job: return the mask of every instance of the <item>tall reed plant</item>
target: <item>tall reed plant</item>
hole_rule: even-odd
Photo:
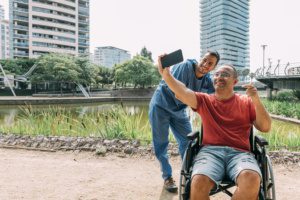
[[[148,121],[143,121],[143,112],[135,113],[128,112],[121,106],[112,105],[112,108],[106,111],[99,112],[87,113],[82,115],[74,114],[70,110],[63,107],[56,106],[52,106],[47,109],[39,109],[41,110],[34,109],[29,105],[21,108],[22,113],[16,121],[16,122],[10,125],[4,125],[0,127],[0,131],[6,133],[11,133],[23,135],[34,135],[57,136],[78,136],[89,137],[87,136],[99,137],[109,139],[137,139],[145,141],[151,141],[150,126]]]
[[[300,119],[300,102],[294,101],[279,101],[273,100],[275,101],[270,101],[266,99],[262,99],[262,101],[268,111],[269,112],[276,115],[284,115],[282,116],[293,118]]]
[[[261,135],[265,138],[266,138],[269,143],[269,148],[272,150],[276,150],[284,148],[286,149],[293,150],[300,150],[300,125],[297,124],[287,123],[277,120],[271,120],[273,121],[271,131],[268,133],[264,133],[258,132],[257,134]]]

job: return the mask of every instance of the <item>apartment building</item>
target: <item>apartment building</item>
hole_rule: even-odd
[[[5,17],[5,13],[4,8],[1,4],[0,7],[0,21],[2,19],[3,21]]]
[[[60,53],[65,53],[77,56],[78,55],[89,55],[89,0],[9,0],[10,34],[10,54],[11,58],[17,58],[21,57],[34,58],[45,53],[49,53],[53,52]]]
[[[249,0],[200,0],[200,14],[201,18],[200,33],[200,39],[201,55],[203,56],[207,50],[211,49],[219,52],[221,58],[220,61],[220,65],[225,63],[234,65],[239,71],[249,67]]]
[[[104,66],[110,68],[112,68],[115,64],[119,64],[126,61],[130,59],[131,57],[130,53],[126,50],[125,50],[110,46],[102,46],[104,47],[99,47],[95,48],[94,53],[94,63],[98,65]]]
[[[9,22],[8,20],[0,19],[0,59],[6,59],[10,58],[10,51],[9,30]]]

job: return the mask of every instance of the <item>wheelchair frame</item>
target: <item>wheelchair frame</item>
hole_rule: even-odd
[[[249,137],[251,148],[251,152],[254,153],[255,157],[258,162],[262,175],[262,179],[259,194],[259,200],[276,200],[275,185],[274,177],[271,160],[267,154],[267,150],[266,147],[268,143],[263,137],[253,134],[253,126]],[[195,157],[201,148],[202,139],[203,127],[201,127],[201,133],[198,131],[193,132],[188,135],[189,143],[184,156],[180,175],[179,192],[179,200],[190,200],[190,190],[192,170],[192,163]],[[232,181],[223,180],[216,191],[211,191],[210,195],[212,195],[221,192],[225,193],[231,197],[233,194],[228,190],[236,184]]]

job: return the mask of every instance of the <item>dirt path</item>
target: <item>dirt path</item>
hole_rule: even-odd
[[[56,153],[20,150],[4,149],[0,149],[0,200],[18,200],[22,199],[29,200],[43,199],[68,200],[151,200],[177,200],[179,196],[170,194],[163,191],[158,162],[153,158],[121,158],[116,155],[112,155],[104,157],[97,157],[90,153],[54,152]],[[274,168],[276,181],[277,197],[278,200],[288,200],[298,198],[300,195],[299,187],[300,183],[300,165],[287,168],[288,167],[276,165]],[[175,178],[179,180],[180,159],[177,157],[171,159]],[[229,199],[223,194],[213,198],[223,200]]]

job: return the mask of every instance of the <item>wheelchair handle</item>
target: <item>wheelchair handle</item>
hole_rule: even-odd
[[[195,131],[190,133],[187,135],[187,138],[190,140],[194,140],[195,138],[199,138],[200,132],[199,131]]]
[[[268,141],[264,138],[260,136],[256,135],[255,136],[255,143],[259,144],[259,146],[263,146],[268,145]]]

